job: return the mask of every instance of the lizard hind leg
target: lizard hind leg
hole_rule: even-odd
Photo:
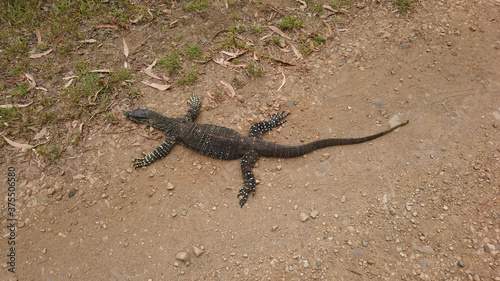
[[[248,196],[251,192],[255,195],[256,188],[255,190],[256,183],[254,175],[252,169],[258,159],[258,155],[256,151],[252,150],[245,153],[241,161],[241,168],[244,182],[244,186],[240,189],[237,196],[240,200],[239,199],[239,203],[241,207],[247,202]]]
[[[261,138],[263,133],[269,131],[274,128],[283,124],[287,122],[285,121],[288,121],[284,119],[291,114],[289,113],[284,114],[284,110],[280,113],[276,113],[272,115],[270,120],[269,121],[265,121],[259,122],[253,125],[250,130],[249,135],[249,136],[254,137]]]

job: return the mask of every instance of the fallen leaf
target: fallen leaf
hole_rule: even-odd
[[[16,106],[20,108],[26,107],[32,104],[33,102],[32,100],[30,103],[26,104],[10,104],[0,105],[0,108],[14,108],[12,107]]]
[[[129,18],[129,21],[134,24],[140,21],[143,17],[142,13],[141,15],[140,15],[135,19],[133,19]]]
[[[286,65],[294,66],[296,65],[292,63],[278,58],[274,58],[274,57],[271,59],[275,61]]]
[[[144,84],[151,87],[155,88],[159,90],[164,91],[171,87],[171,85],[165,84],[161,84],[153,83],[145,81],[140,81]]]
[[[322,7],[326,9],[332,11],[330,12],[338,13],[338,10],[337,10],[333,8],[329,5],[328,4],[324,4]]]
[[[282,68],[280,68],[283,78],[282,84],[281,85],[278,89],[277,91],[280,91],[283,86],[284,86],[286,82],[286,78]]]
[[[31,74],[25,73],[26,78],[27,77],[29,84],[30,85],[26,91],[28,92],[32,89],[36,87],[36,82],[34,78]]]
[[[71,80],[79,76],[72,75],[74,76],[69,76],[61,78],[64,80]]]
[[[112,72],[112,70],[106,69],[99,69],[95,70],[91,70],[88,72],[95,73],[108,73]]]
[[[333,36],[333,31],[330,24],[324,21],[323,22],[326,27],[327,27],[329,35],[329,37]]]
[[[48,92],[48,90],[47,89],[43,87],[38,86],[34,88],[38,90],[44,90],[42,91]]]
[[[266,35],[265,35],[258,40],[261,41],[266,40],[266,39],[271,37],[273,34],[272,32],[270,33]]]
[[[118,27],[117,25],[105,24],[103,25],[98,25],[94,27],[97,28],[112,28],[117,29]]]
[[[35,59],[35,58],[39,58],[47,55],[52,52],[53,49],[50,49],[44,52],[31,55],[30,58]]]
[[[236,95],[234,88],[227,82],[222,80],[219,82],[221,83],[226,87],[227,87],[231,94],[230,97],[235,97]]]
[[[85,39],[87,40],[82,40],[78,42],[81,43],[88,43],[88,44],[97,42],[97,40],[95,39]]]
[[[41,131],[37,133],[33,138],[33,140],[37,140],[42,138],[43,137],[44,137],[47,132],[47,130],[44,126],[44,128],[41,129],[43,130],[39,130]]]
[[[303,57],[299,50],[292,44],[290,44],[291,47],[293,51],[297,57],[298,59],[302,60],[303,58]]]
[[[278,28],[274,26],[268,26],[268,28],[272,30],[274,32],[287,39],[291,40],[291,38],[284,33]]]
[[[129,53],[128,45],[127,44],[125,40],[125,38],[123,38],[124,52],[123,50],[125,57],[128,57]]]
[[[70,79],[63,87],[63,88],[67,88],[71,85],[74,80],[75,79]]]
[[[34,146],[28,144],[24,144],[13,141],[4,136],[2,136],[7,142],[8,143],[12,146],[16,148],[20,148],[24,150],[25,149],[30,149],[34,147]]]
[[[298,1],[301,5],[300,8],[303,12],[307,7],[307,5],[306,1],[301,0],[297,0],[297,3]]]
[[[222,51],[220,52],[230,57],[230,59],[233,59],[238,57],[246,53],[248,51],[244,50],[236,53],[224,51]]]
[[[53,49],[55,50],[56,49],[58,45],[66,35],[66,32],[65,32],[57,38],[53,45]]]
[[[162,80],[164,80],[163,79],[156,75],[152,72],[152,68],[156,65],[157,59],[155,59],[149,66],[144,69],[143,68],[143,73],[144,73],[149,76],[155,79]]]
[[[37,39],[37,47],[39,47],[42,42],[41,36],[40,32],[38,28],[36,28],[35,31]]]

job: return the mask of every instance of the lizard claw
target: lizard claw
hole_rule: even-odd
[[[147,154],[143,152],[143,155],[146,156],[142,158],[138,158],[134,159],[134,167],[137,169],[148,165],[146,159]]]

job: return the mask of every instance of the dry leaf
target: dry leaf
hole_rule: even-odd
[[[36,28],[35,31],[37,39],[37,47],[39,47],[42,42],[41,36],[40,32],[38,28]]]
[[[266,39],[271,37],[273,34],[272,32],[270,33],[266,35],[265,35],[258,40],[261,41],[266,40]]]
[[[14,108],[12,107],[16,106],[20,108],[26,107],[32,104],[33,102],[32,100],[30,103],[26,104],[10,104],[0,105],[0,108]]]
[[[30,149],[34,147],[34,146],[27,144],[18,143],[9,139],[4,136],[2,136],[10,145],[16,148],[20,148],[24,150],[25,149]]]
[[[248,51],[244,50],[236,53],[224,51],[222,51],[220,52],[230,57],[228,60],[230,60],[238,57],[246,53]]]
[[[143,17],[142,13],[141,15],[140,15],[135,19],[133,19],[129,18],[129,21],[134,24],[140,21]]]
[[[333,8],[329,5],[328,4],[324,4],[322,7],[335,13],[339,13],[337,12],[339,11]]]
[[[307,7],[307,5],[306,1],[301,0],[297,0],[297,3],[298,1],[301,5],[300,8],[303,12]]]
[[[293,44],[289,44],[291,47],[293,51],[297,57],[298,59],[302,60],[303,58],[302,54],[300,52]]]
[[[164,91],[171,87],[171,85],[165,84],[161,84],[153,83],[145,81],[140,81],[144,84],[157,89],[163,91]]]
[[[39,58],[47,55],[52,52],[53,49],[50,49],[44,52],[31,55],[30,58],[35,59],[35,58]]]
[[[226,82],[222,80],[219,82],[221,83],[226,87],[228,88],[231,93],[230,97],[235,97],[236,95],[234,88],[227,82]]]
[[[274,32],[287,39],[291,40],[291,38],[284,33],[278,28],[274,26],[268,26],[268,28],[272,30]]]
[[[34,77],[31,74],[25,73],[26,78],[27,77],[29,84],[30,85],[26,91],[28,92],[32,89],[35,88],[36,84]]]
[[[97,40],[93,39],[85,39],[87,40],[82,40],[78,42],[81,43],[88,43],[88,44],[97,42]]]
[[[283,78],[282,84],[281,85],[278,89],[277,91],[280,91],[283,86],[284,86],[286,82],[286,78],[282,68],[280,68]]]
[[[33,137],[33,140],[37,140],[42,138],[43,137],[44,137],[47,132],[47,130],[45,127]]]
[[[329,35],[329,37],[333,36],[333,31],[330,24],[324,21],[323,22],[326,27],[327,27]]]
[[[162,80],[164,80],[163,79],[156,75],[152,72],[152,68],[156,65],[157,59],[155,59],[150,65],[143,70],[144,73],[149,76],[155,79]]]
[[[275,61],[286,65],[294,66],[296,65],[292,63],[278,58],[274,58],[274,57],[271,59]]]
[[[99,69],[95,70],[91,70],[88,72],[95,73],[108,73],[112,72],[112,70],[106,69]]]
[[[57,38],[53,45],[53,49],[55,50],[56,49],[58,45],[66,35],[66,32],[65,32]]]
[[[34,88],[38,90],[44,90],[42,91],[48,92],[48,90],[47,89],[43,87],[38,86]]]
[[[123,50],[125,57],[128,57],[129,53],[128,45],[127,44],[125,40],[125,38],[123,38],[124,52]]]
[[[62,87],[64,88],[68,88],[74,80],[75,79],[71,79]]]
[[[94,27],[97,28],[112,28],[117,29],[118,27],[117,25],[105,24],[103,25],[98,25]]]
[[[79,76],[66,76],[68,77],[64,77],[61,79],[66,80],[71,80]]]

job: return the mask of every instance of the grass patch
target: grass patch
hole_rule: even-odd
[[[247,62],[247,71],[251,76],[260,77],[264,75],[264,71],[265,72],[263,67],[256,66],[254,62],[255,61],[251,61]]]
[[[181,67],[181,66],[179,62],[179,55],[176,53],[171,53],[167,54],[158,61],[157,64],[161,67],[165,68],[168,72],[170,75],[176,73]]]
[[[318,14],[324,11],[324,9],[322,5],[320,4],[314,4],[313,9],[312,7],[312,12],[314,13],[318,13]]]
[[[12,122],[16,119],[19,110],[17,106],[10,108],[0,108],[0,128],[5,127],[9,127]]]
[[[351,4],[351,2],[347,0],[338,0],[330,2],[330,6],[335,9],[346,7],[349,7]]]
[[[52,163],[50,164],[55,163],[62,153],[62,146],[58,144],[52,144],[48,145],[43,145],[38,148],[37,149],[38,152],[44,157],[47,162]]]
[[[401,13],[406,13],[413,9],[413,0],[393,0],[394,3],[398,8]]]
[[[197,45],[191,46],[189,45],[184,48],[183,55],[192,60],[198,60],[200,57],[202,53],[202,50]]]
[[[315,46],[318,46],[325,43],[326,39],[322,37],[319,35],[315,35],[312,37],[312,41]]]
[[[254,32],[257,34],[255,35],[260,35],[262,33],[263,29],[262,25],[260,24],[258,25],[249,25],[248,28]]]
[[[209,7],[209,4],[204,0],[195,0],[195,1],[187,5],[186,8],[187,11],[198,11],[203,9]]]
[[[288,15],[288,16],[285,17],[281,19],[281,20],[279,23],[279,27],[283,30],[295,30],[299,28],[302,28],[304,25],[303,21],[298,19],[297,17]]]
[[[192,70],[184,76],[176,81],[176,84],[180,86],[182,85],[191,84],[192,84],[198,81],[197,70]]]

